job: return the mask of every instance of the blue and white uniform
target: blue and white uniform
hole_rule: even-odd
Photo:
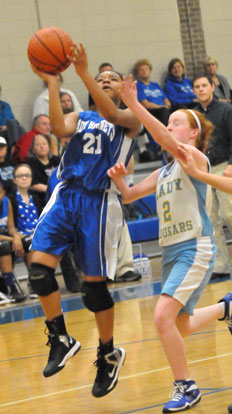
[[[183,304],[183,310],[191,315],[201,293],[209,281],[213,268],[215,260],[216,248],[213,239],[213,226],[209,217],[211,206],[211,188],[204,183],[186,174],[178,162],[173,162],[162,168],[158,176],[156,197],[157,199],[157,211],[159,218],[159,238],[160,244],[163,248],[162,275],[162,292],[175,298]]]
[[[121,205],[115,186],[107,174],[107,170],[119,161],[127,164],[132,153],[134,144],[132,139],[126,137],[124,128],[110,123],[93,111],[80,112],[76,131],[61,160],[58,170],[58,178],[62,180],[56,187],[49,201],[45,207],[41,215],[33,237],[32,249],[56,255],[62,255],[74,243],[78,262],[84,273],[91,276],[103,276],[114,277],[117,259],[117,249],[121,234],[123,219]]]

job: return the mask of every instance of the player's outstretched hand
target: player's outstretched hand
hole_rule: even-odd
[[[67,55],[67,58],[73,63],[75,70],[79,76],[80,76],[85,73],[88,69],[88,60],[86,52],[84,47],[82,43],[81,42],[77,45],[76,43],[73,43],[72,50],[72,55]]]
[[[123,177],[128,174],[128,172],[124,164],[125,163],[117,163],[107,171],[109,177],[113,179],[113,180],[119,178]]]
[[[136,85],[137,81],[133,81],[133,78],[131,74],[127,77],[129,78],[127,80],[125,76],[123,76],[122,86],[120,92],[121,97],[123,101],[129,108],[133,108],[133,106],[137,101],[137,90]]]
[[[199,170],[196,163],[192,153],[191,148],[185,145],[181,144],[178,147],[178,155],[177,159],[181,166],[187,174],[188,174],[196,178],[198,178],[198,174]]]

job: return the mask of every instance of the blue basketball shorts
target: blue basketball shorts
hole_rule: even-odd
[[[55,255],[62,255],[69,250],[71,246],[74,246],[75,256],[80,267],[85,274],[91,276],[107,276],[113,279],[115,275],[117,260],[117,251],[122,229],[123,221],[123,215],[120,201],[116,192],[90,192],[80,188],[60,182],[55,188],[50,199],[42,212],[36,227],[32,242],[31,250],[41,251]]]
[[[173,245],[167,246],[163,249],[162,268],[162,285],[161,294],[166,294],[173,297],[180,302],[183,306],[182,310],[191,315],[193,314],[194,308],[199,299],[201,294],[208,283],[214,266],[216,254],[216,248],[213,239],[210,237],[201,237]]]

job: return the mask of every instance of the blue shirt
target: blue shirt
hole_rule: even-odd
[[[171,101],[172,105],[179,104],[188,104],[192,102],[196,97],[194,93],[193,94],[192,84],[191,80],[184,77],[183,79],[179,80],[176,78],[170,75],[168,75],[165,81],[165,86],[164,88],[167,96],[170,101]]]
[[[15,118],[12,111],[10,106],[7,102],[3,101],[0,100],[0,126],[6,125],[6,122],[10,119],[15,119]]]
[[[111,185],[111,181],[107,174],[107,170],[117,162],[123,162],[127,165],[133,150],[134,144],[134,140],[125,136],[125,128],[112,124],[99,116],[98,113],[91,111],[80,112],[76,132],[72,138],[62,158],[59,166],[57,175],[59,179],[72,181],[78,186],[90,191],[95,191],[108,189]]]
[[[158,105],[165,105],[165,101],[164,101],[167,97],[163,90],[162,89],[158,84],[158,83],[151,82],[147,85],[141,81],[138,81],[137,84],[138,99],[140,102],[144,100],[154,103]]]
[[[33,199],[31,195],[29,197],[29,204],[26,203],[23,199],[21,195],[18,191],[16,191],[16,195],[18,204],[17,226],[18,231],[22,233],[22,234],[29,235],[33,232],[36,226],[38,219],[38,214],[37,209],[34,203]]]

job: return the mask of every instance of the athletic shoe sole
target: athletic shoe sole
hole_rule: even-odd
[[[163,409],[163,411],[162,412],[166,414],[167,413],[173,413],[178,412],[185,411],[192,408],[193,407],[200,402],[201,398],[201,394],[199,394],[199,395],[196,400],[195,400],[190,404],[189,404],[186,406],[182,408],[176,409],[178,408],[168,409]]]

